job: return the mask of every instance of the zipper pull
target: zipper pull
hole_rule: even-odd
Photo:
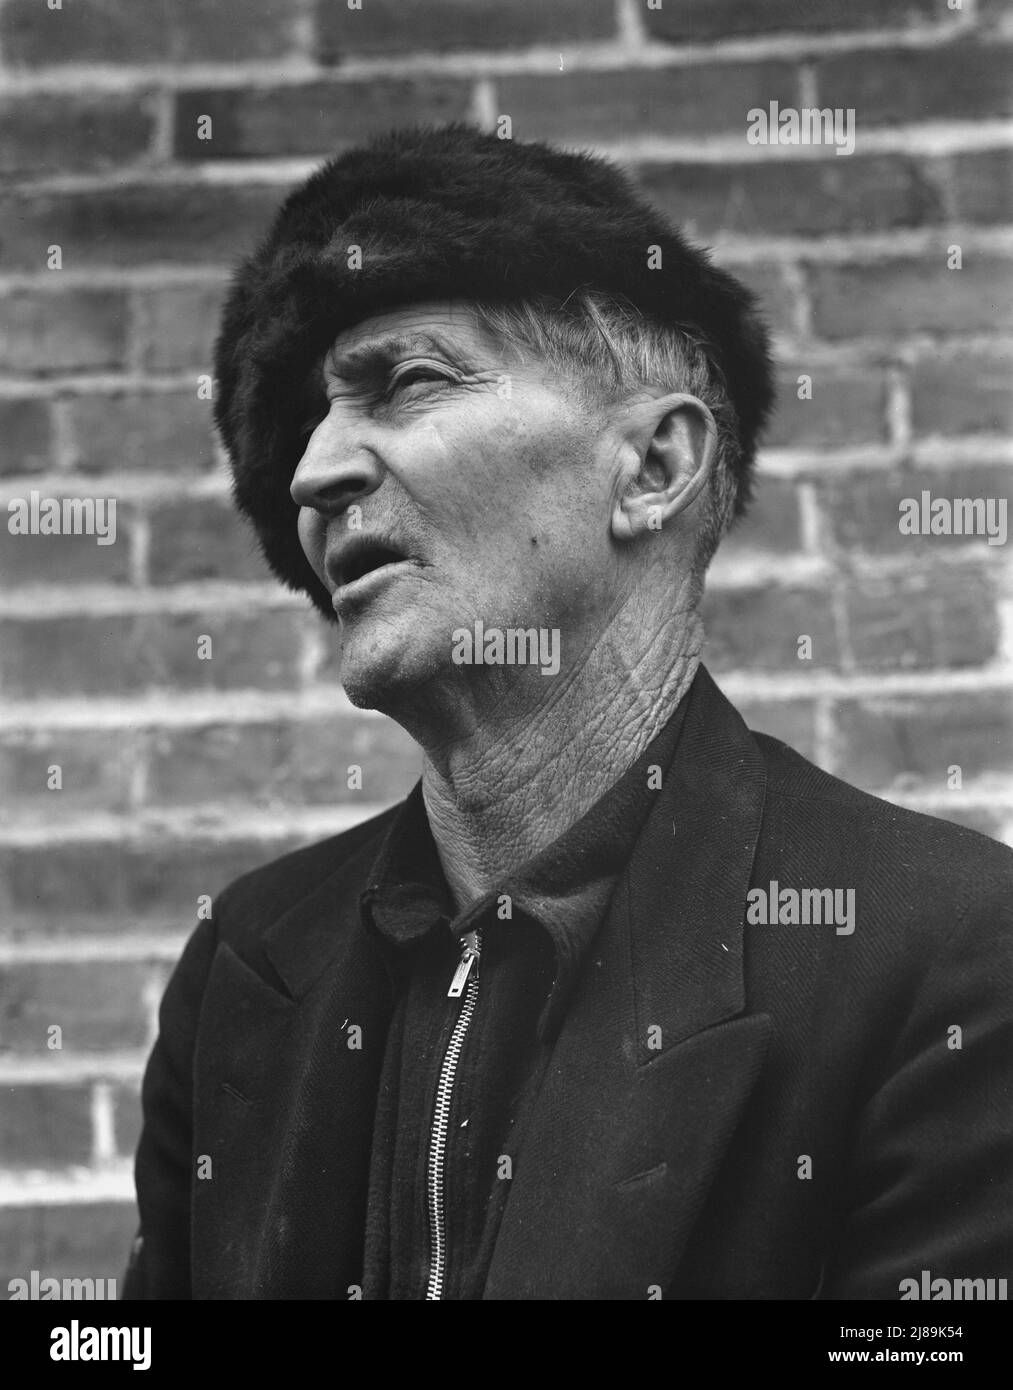
[[[447,995],[448,999],[462,996],[474,966],[474,979],[478,980],[478,964],[481,952],[479,935],[475,930],[465,934],[462,939],[463,945],[462,956],[454,975]]]

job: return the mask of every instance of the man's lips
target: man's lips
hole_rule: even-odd
[[[324,569],[333,592],[351,587],[370,575],[399,564],[411,562],[411,558],[397,542],[387,536],[355,536],[343,541],[329,551],[325,558]]]
[[[401,559],[384,564],[334,589],[331,597],[332,607],[339,618],[344,619],[370,601],[376,591],[385,584],[399,575],[419,568],[419,562],[411,559]]]
[[[371,570],[359,577],[338,585],[333,594],[334,600],[351,595],[359,595],[376,584],[395,575],[397,572],[419,567],[416,561],[405,559],[388,563]]]
[[[347,615],[371,599],[384,584],[410,571],[421,569],[425,563],[418,558],[407,554],[399,542],[385,535],[357,536],[345,537],[329,551],[325,559],[325,571],[331,593],[332,605],[339,618]]]

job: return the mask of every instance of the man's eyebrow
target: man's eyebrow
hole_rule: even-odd
[[[341,377],[352,378],[361,377],[420,351],[438,352],[453,362],[460,363],[460,349],[453,347],[434,333],[419,333],[414,335],[394,334],[338,352],[331,348],[324,360],[325,369],[330,373]]]

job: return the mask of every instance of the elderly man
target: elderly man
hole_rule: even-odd
[[[193,935],[168,988],[146,1077],[137,1177],[141,1224],[125,1287],[132,1298],[516,1299],[902,1299],[910,1281],[1003,1278],[1010,1258],[1009,1123],[1001,1103],[1010,1060],[999,978],[1008,968],[1009,851],[969,831],[892,807],[827,776],[779,741],[749,732],[700,664],[702,576],[722,535],[748,501],[756,439],[773,398],[766,335],[747,290],[684,241],[606,162],[455,128],[397,132],[329,163],[288,199],[263,245],[235,276],[218,345],[218,421],[233,464],[236,494],[277,574],[340,625],[343,685],[356,706],[384,711],[413,735],[424,755],[423,779],[399,807],[232,883]]]

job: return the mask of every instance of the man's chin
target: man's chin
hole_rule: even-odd
[[[357,708],[377,710],[397,718],[398,712],[435,673],[439,663],[432,654],[428,660],[416,634],[411,636],[387,631],[380,640],[351,632],[343,636],[339,677],[349,701]]]
[[[341,681],[345,692],[352,705],[360,709],[387,711],[391,701],[397,701],[399,691],[403,684],[403,676],[394,663],[360,662],[347,662],[343,659],[341,665]]]

